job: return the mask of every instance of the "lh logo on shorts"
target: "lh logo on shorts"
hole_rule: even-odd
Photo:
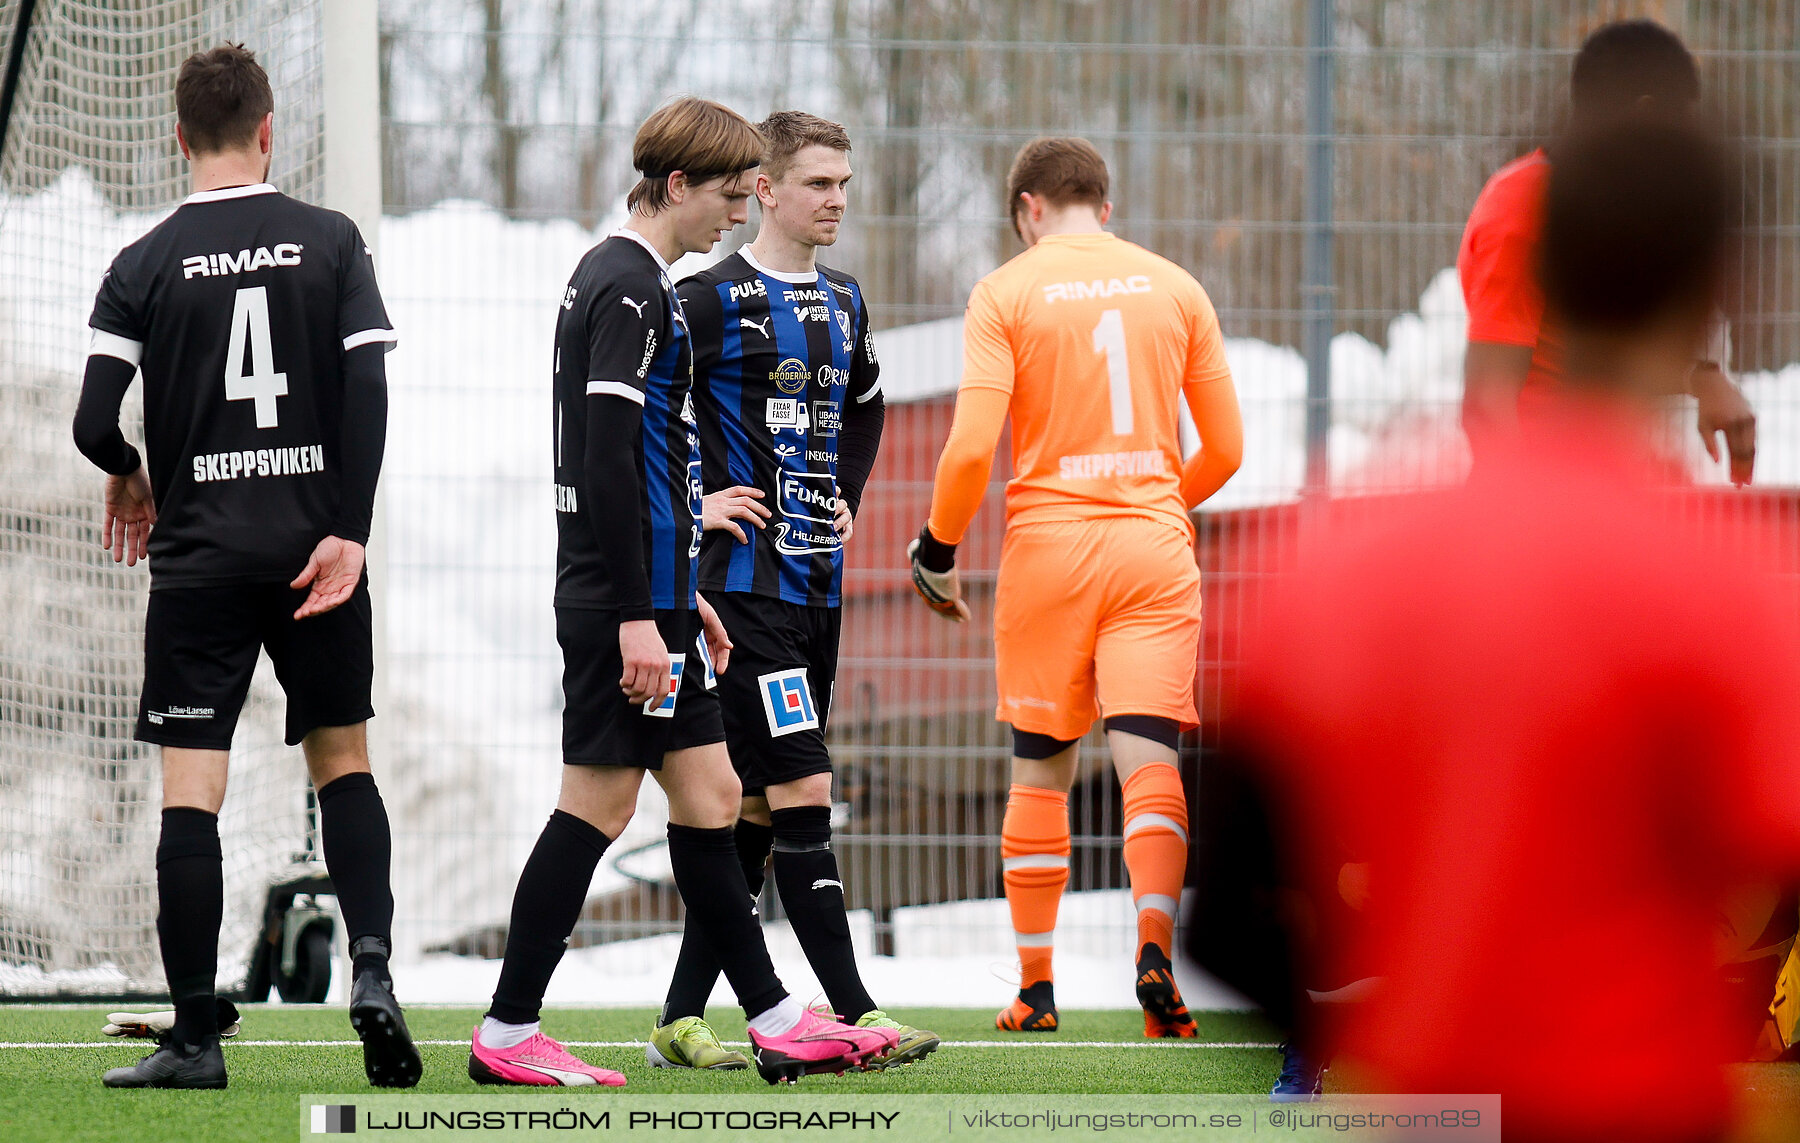
[[[808,680],[806,667],[760,675],[758,681],[771,737],[778,737],[805,730],[818,729],[819,723]]]
[[[643,714],[653,717],[673,718],[679,689],[685,666],[686,653],[670,654],[671,671],[670,688],[667,694],[658,702],[646,704]]]

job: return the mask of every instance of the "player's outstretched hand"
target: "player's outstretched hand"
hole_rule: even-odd
[[[761,488],[738,485],[703,497],[703,530],[725,530],[735,536],[740,543],[748,543],[747,533],[733,520],[745,520],[758,529],[765,528],[764,520],[772,516],[771,509],[757,502],[765,496]]]
[[[733,645],[723,624],[712,605],[697,593],[696,598],[706,644],[716,674],[723,674],[726,670]]]
[[[364,545],[328,534],[315,548],[305,569],[289,585],[296,589],[311,587],[310,594],[293,616],[296,620],[330,611],[349,600],[362,576],[366,557]]]
[[[1694,372],[1693,389],[1698,401],[1698,429],[1709,455],[1715,463],[1722,459],[1717,438],[1722,433],[1730,462],[1730,479],[1734,485],[1744,486],[1751,482],[1755,458],[1756,432],[1754,411],[1740,389],[1715,365],[1702,365]]]
[[[630,702],[637,705],[659,702],[669,694],[671,686],[671,663],[669,653],[654,620],[634,620],[620,623],[619,639],[624,671],[619,684]]]
[[[136,471],[126,476],[108,475],[106,479],[102,544],[117,562],[122,561],[131,566],[146,556],[147,538],[156,520],[156,512],[151,484],[145,467],[141,463]]]
[[[920,596],[937,614],[955,622],[967,622],[971,613],[963,597],[958,573],[953,565],[944,571],[934,571],[924,566],[920,558],[921,539],[915,539],[909,545],[907,551],[913,585]]]
[[[834,511],[833,528],[844,542],[848,542],[854,532],[854,518],[845,498],[840,494],[837,498],[837,506]]]

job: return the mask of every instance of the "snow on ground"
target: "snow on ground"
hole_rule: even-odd
[[[422,946],[506,917],[515,876],[556,794],[560,671],[550,604],[555,539],[547,448],[551,442],[550,359],[554,315],[571,269],[613,223],[589,231],[569,221],[511,221],[483,205],[448,203],[384,222],[379,236],[380,278],[401,341],[389,358],[391,401],[383,512],[388,567],[384,598],[392,714],[378,730],[393,744],[383,781],[396,826],[403,952],[417,973],[407,992],[414,999],[476,1000],[487,993],[495,963],[423,957]],[[1446,269],[1425,286],[1418,310],[1390,323],[1385,348],[1351,333],[1333,339],[1332,474],[1338,488],[1354,491],[1415,486],[1461,473],[1467,453],[1456,423],[1465,317],[1454,271]],[[112,212],[82,173],[71,170],[38,197],[0,201],[0,352],[9,366],[57,372],[78,386],[93,292],[113,253],[162,217]],[[878,994],[989,1003],[1006,992],[987,970],[1012,963],[1003,904],[987,901],[905,912],[896,959],[870,959]],[[1304,361],[1293,348],[1228,338],[1227,350],[1247,422],[1245,466],[1211,506],[1231,508],[1282,502],[1297,495],[1303,472]],[[889,401],[915,400],[953,392],[960,372],[960,319],[948,319],[878,334]],[[1739,378],[1760,413],[1759,484],[1800,485],[1800,366]],[[552,997],[652,1002],[662,983],[638,979],[636,965],[663,962],[633,943],[571,953]],[[1058,991],[1064,1004],[1131,1004],[1116,954],[1076,948],[1078,924],[1065,942]],[[615,853],[662,835],[662,798],[647,781],[639,813]],[[1131,922],[1125,908],[1097,929],[1123,947]],[[626,883],[610,863],[595,879],[596,893]],[[481,861],[468,861],[469,843],[485,847]],[[789,948],[784,966],[802,965]]]
[[[900,1015],[909,1007],[991,1007],[998,1011],[1017,989],[1018,973],[1005,901],[991,900],[897,910],[895,956],[877,956],[870,950],[871,914],[860,910],[849,915],[863,981],[877,1002]],[[1056,964],[1057,1003],[1064,1008],[1136,1008],[1129,933],[1135,931],[1131,902],[1125,890],[1068,893],[1060,910]],[[681,937],[672,934],[573,950],[561,961],[545,999],[548,1005],[659,1006],[663,1000]],[[436,954],[395,965],[396,986],[408,1003],[484,1003],[496,985],[500,962]],[[809,1003],[824,996],[788,924],[777,920],[763,929],[777,973],[794,995]],[[1244,1009],[1252,1005],[1180,957],[1176,972],[1191,1009]],[[722,979],[711,998],[713,1006],[729,1009],[736,1003]],[[334,994],[346,986],[334,977]]]

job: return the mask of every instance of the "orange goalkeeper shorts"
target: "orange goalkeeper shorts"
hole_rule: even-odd
[[[1097,717],[1130,714],[1160,716],[1190,728],[1198,723],[1194,692],[1200,627],[1200,578],[1188,537],[1168,523],[1123,515],[1077,522],[1041,522],[1006,529],[996,588],[995,643],[999,700],[996,717],[1017,729],[1068,741],[1083,736]]]

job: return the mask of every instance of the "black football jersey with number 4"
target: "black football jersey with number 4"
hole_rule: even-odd
[[[91,320],[95,349],[138,363],[144,384],[145,456],[159,514],[147,544],[153,589],[244,582],[287,582],[301,571],[314,547],[332,528],[339,506],[343,355],[360,345],[395,341],[377,285],[371,255],[355,224],[342,214],[299,202],[264,184],[192,194],[172,215],[117,255],[101,284]]]

